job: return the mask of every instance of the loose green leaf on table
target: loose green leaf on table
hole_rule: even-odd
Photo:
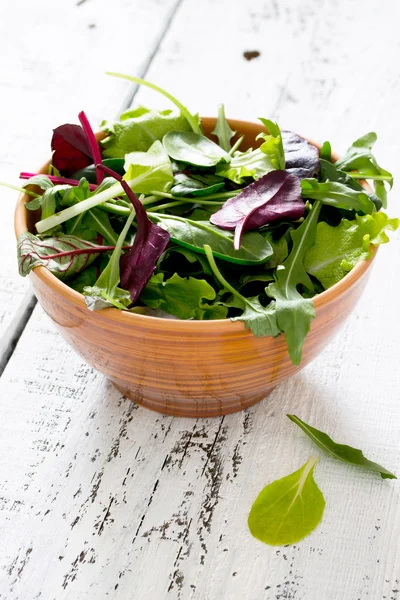
[[[287,414],[288,418],[297,425],[313,440],[316,445],[332,457],[352,465],[360,467],[367,470],[379,473],[383,479],[398,479],[395,475],[380,465],[365,458],[362,451],[347,445],[336,443],[325,433],[311,426],[303,421],[295,415]]]
[[[314,245],[316,230],[321,204],[317,201],[299,228],[290,233],[293,240],[293,247],[288,257],[283,264],[283,268],[277,269],[275,282],[270,284],[266,289],[267,294],[276,300],[276,309],[277,323],[280,330],[284,332],[290,357],[294,364],[301,364],[302,350],[306,336],[309,331],[311,320],[316,316],[312,298],[305,298],[299,293],[297,286],[301,285],[312,292],[314,288],[304,266],[304,259],[307,251]]]
[[[193,132],[175,131],[170,131],[163,137],[163,145],[168,155],[175,160],[202,167],[211,167],[216,165],[222,161],[230,162],[230,155],[217,144],[205,136]]]
[[[257,232],[251,232],[244,234],[240,250],[233,249],[233,233],[222,230],[205,221],[193,221],[189,219],[172,215],[164,215],[148,212],[148,216],[168,231],[171,236],[171,240],[196,252],[204,254],[204,244],[210,245],[215,256],[223,260],[237,264],[252,265],[266,262],[274,255],[270,242]]]
[[[315,456],[311,456],[309,460],[298,470],[292,474],[275,481],[266,486],[257,497],[251,509],[248,519],[248,524],[251,534],[259,540],[269,545],[278,546],[296,543],[311,533],[318,525],[322,518],[325,506],[325,500],[313,477],[315,466],[319,459]]]
[[[231,129],[226,119],[224,105],[220,104],[218,111],[218,116],[215,128],[212,133],[218,137],[219,144],[221,148],[227,152],[229,152],[231,148],[230,140],[234,136],[236,132]]]
[[[307,272],[317,278],[326,290],[338,282],[361,260],[368,260],[372,255],[371,244],[375,246],[390,241],[385,231],[395,231],[399,226],[400,220],[396,218],[390,218],[382,211],[362,216],[356,215],[354,222],[343,218],[338,226],[333,227],[324,222],[317,223],[315,243],[307,252],[304,259],[304,266]]]

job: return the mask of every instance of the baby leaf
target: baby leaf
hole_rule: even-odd
[[[285,155],[286,167],[285,165],[286,170],[301,179],[316,176],[319,172],[319,153],[318,149],[296,133],[289,131],[282,131],[282,141]]]
[[[325,141],[322,146],[320,152],[320,158],[330,163],[332,158],[331,155],[331,145],[329,141]]]
[[[297,290],[297,285],[302,285],[311,292],[314,288],[311,281],[304,267],[304,258],[308,249],[314,245],[315,235],[321,204],[316,202],[305,220],[297,230],[291,232],[293,243],[292,251],[284,262],[283,268],[276,271],[276,280],[266,288],[268,295],[276,299],[276,309],[277,321],[279,329],[284,332],[290,356],[293,364],[300,364],[302,355],[302,349],[306,335],[309,331],[311,321],[315,314],[312,298],[304,298]]]
[[[215,166],[224,159],[227,163],[230,159],[229,154],[218,145],[206,137],[197,133],[181,131],[170,131],[163,137],[163,145],[168,155],[174,159],[180,161],[198,166],[208,167]]]
[[[169,190],[173,182],[173,175],[171,162],[160,141],[155,141],[147,152],[132,152],[126,155],[125,160],[125,168],[126,172],[124,179],[128,181],[132,181],[132,188],[135,193],[140,193],[149,194],[154,190],[165,192]]]
[[[255,182],[245,187],[243,191],[236,196],[226,201],[220,210],[212,215],[210,219],[211,223],[223,229],[235,230],[234,243],[235,250],[240,248],[242,234],[246,231],[259,228],[269,223],[286,218],[298,219],[303,216],[305,206],[300,194],[300,182],[298,178],[283,171],[272,171]]]
[[[224,105],[220,104],[218,111],[218,116],[215,128],[212,133],[218,137],[220,147],[227,152],[229,152],[231,148],[230,139],[234,136],[236,132],[231,129],[226,119]]]
[[[174,174],[174,185],[169,192],[175,196],[184,196],[203,197],[217,192],[225,186],[223,178],[217,176],[212,174],[202,175],[193,172],[190,176],[187,173],[179,172]]]
[[[350,446],[336,443],[325,433],[307,424],[295,415],[287,414],[288,418],[297,425],[313,440],[316,445],[332,457],[355,466],[363,468],[367,470],[380,473],[382,478],[397,479],[395,475],[376,463],[365,458],[361,450],[354,448]]]
[[[285,158],[281,132],[279,126],[271,120],[260,118],[260,120],[268,130],[268,134],[261,133],[258,137],[264,138],[264,143],[260,146],[260,150],[270,157],[272,165],[278,170],[285,170]]]
[[[236,152],[229,163],[221,163],[217,165],[216,174],[233,181],[238,184],[243,184],[246,177],[251,177],[256,180],[271,171],[276,170],[271,160],[271,156],[265,153],[259,148],[242,152]]]
[[[235,250],[233,246],[233,235],[229,232],[224,231],[205,221],[193,221],[189,219],[172,215],[152,213],[148,211],[148,215],[162,226],[170,234],[172,241],[199,253],[204,254],[204,244],[212,245],[214,255],[223,260],[237,264],[250,265],[266,262],[273,256],[273,250],[269,241],[257,232],[247,233],[243,236],[242,244],[240,250]]]
[[[295,543],[307,536],[317,527],[321,520],[325,506],[325,500],[313,477],[314,468],[319,459],[315,456],[311,456],[307,463],[302,466],[299,470],[268,485],[260,492],[251,509],[248,519],[248,525],[252,535],[266,544],[277,546]]]
[[[352,189],[346,185],[338,182],[325,181],[320,183],[315,178],[301,180],[301,193],[303,198],[319,200],[323,203],[337,208],[349,210],[360,211],[366,214],[370,214],[376,210],[375,205],[364,191],[357,191]]]
[[[376,245],[387,243],[389,239],[385,231],[390,230],[394,231],[398,228],[400,221],[395,218],[390,218],[380,210],[370,215],[358,216],[353,222],[343,218],[338,226],[333,227],[324,222],[317,223],[315,243],[307,252],[304,261],[304,266],[307,272],[317,278],[326,289],[338,282],[361,260],[368,260],[372,254],[370,244]]]
[[[122,158],[128,153],[135,151],[139,151],[146,152],[156,140],[161,141],[168,131],[174,130],[191,131],[190,126],[184,116],[169,109],[160,111],[148,109],[144,107],[139,107],[132,110],[128,110],[121,114],[119,121],[102,121],[101,127],[108,135],[101,143],[103,150],[103,156],[113,158]],[[105,162],[104,164],[115,171],[120,172],[115,167]]]
[[[176,273],[164,282],[164,273],[159,273],[152,276],[147,284],[139,299],[147,306],[154,309],[160,309],[181,319],[222,319],[226,317],[227,313],[227,308],[218,304],[211,305],[205,301],[214,301],[216,297],[215,289],[204,279],[197,279],[192,277],[182,278]]]
[[[379,197],[363,188],[356,180],[347,173],[338,169],[336,165],[328,161],[321,158],[320,161],[320,182],[328,181],[333,182],[338,182],[358,192],[361,192],[367,195],[374,204],[377,211],[381,209],[382,203]]]
[[[65,124],[54,129],[53,136],[51,142],[51,147],[53,151],[52,164],[63,175],[68,176],[94,162],[93,161],[91,149],[83,128],[78,125],[72,124]]]

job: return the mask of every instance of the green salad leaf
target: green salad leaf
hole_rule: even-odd
[[[107,137],[101,141],[102,153],[103,157],[116,158],[124,158],[126,154],[136,151],[146,152],[152,146],[155,141],[161,141],[166,133],[173,130],[186,131],[191,131],[190,125],[184,116],[169,109],[159,111],[146,108],[141,106],[137,108],[128,110],[122,113],[119,121],[108,121],[106,120],[101,123],[101,129],[107,133]],[[114,170],[116,170],[114,166],[106,162],[105,164]]]
[[[261,118],[259,119],[268,130],[268,134],[261,133],[258,137],[264,140],[263,144],[260,146],[260,150],[269,157],[274,168],[278,170],[285,170],[285,157],[281,132],[278,124],[268,119]]]
[[[165,192],[169,190],[173,183],[173,175],[171,162],[160,141],[155,141],[147,152],[131,152],[125,156],[125,167],[126,173],[123,178],[127,181],[132,181],[131,187],[135,193],[144,193],[150,194],[155,190]]]
[[[299,228],[291,232],[293,247],[288,257],[283,264],[283,268],[276,270],[275,281],[266,288],[267,294],[276,300],[276,315],[279,329],[284,332],[290,357],[294,364],[300,364],[302,355],[302,349],[306,336],[309,331],[311,321],[315,314],[314,306],[311,298],[304,298],[297,289],[300,285],[313,292],[313,285],[304,267],[304,260],[306,253],[314,244],[317,225],[321,204],[316,202],[308,215]]]
[[[325,500],[313,477],[315,466],[319,459],[315,456],[311,456],[309,460],[298,470],[291,474],[267,485],[260,493],[252,506],[248,519],[249,530],[254,537],[269,545],[278,546],[295,543],[307,536],[316,528],[321,521],[325,506]]]
[[[211,167],[216,165],[222,161],[229,162],[230,158],[229,154],[217,144],[203,135],[194,132],[176,131],[170,131],[163,137],[163,143],[165,150],[169,156],[175,160],[203,167]]]
[[[338,282],[361,260],[367,260],[372,256],[371,244],[376,245],[386,243],[390,240],[385,232],[389,230],[394,231],[399,227],[399,219],[389,217],[381,211],[371,215],[357,216],[353,222],[343,218],[338,226],[333,227],[324,222],[317,223],[315,243],[305,254],[304,266],[307,272],[317,278],[326,290]]]
[[[379,473],[383,479],[398,479],[395,475],[378,464],[365,458],[362,451],[347,445],[336,443],[325,433],[311,426],[303,421],[295,415],[287,414],[288,418],[302,429],[314,442],[321,449],[332,457],[352,465],[357,466],[370,471]]]
[[[377,211],[382,208],[382,203],[379,197],[375,194],[363,188],[359,182],[347,173],[338,169],[336,165],[328,161],[321,158],[320,161],[320,180],[323,182],[327,181],[334,182],[338,182],[357,192],[357,191],[367,195],[374,204]]]
[[[221,163],[217,165],[216,174],[232,181],[238,184],[242,184],[245,182],[245,178],[249,177],[256,180],[267,173],[275,169],[272,163],[271,156],[265,153],[259,148],[254,150],[250,149],[245,152],[236,152],[229,163]]]
[[[366,214],[370,214],[376,210],[375,205],[364,191],[358,191],[351,189],[346,185],[339,182],[334,182],[330,181],[320,182],[312,177],[301,181],[302,198],[317,200],[323,203],[341,209],[360,211]]]
[[[213,305],[208,302],[216,300],[216,293],[213,287],[205,280],[191,277],[183,278],[176,273],[171,277],[165,281],[163,272],[152,275],[141,295],[140,300],[147,306],[154,309],[160,309],[181,319],[222,319],[226,317],[227,313],[227,307],[217,304]]]
[[[220,104],[218,111],[218,116],[215,128],[212,133],[218,138],[219,144],[220,147],[227,152],[229,152],[231,148],[230,139],[234,136],[236,132],[231,129],[226,119],[224,105]]]

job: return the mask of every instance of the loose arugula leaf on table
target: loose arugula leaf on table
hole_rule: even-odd
[[[199,253],[204,254],[204,244],[212,245],[213,254],[220,259],[237,264],[250,265],[266,262],[273,256],[273,250],[269,241],[257,232],[246,233],[243,237],[240,250],[235,250],[233,246],[233,236],[230,232],[224,231],[208,222],[204,221],[193,221],[189,218],[179,217],[174,215],[160,214],[148,212],[149,216],[169,232],[172,241]]]
[[[272,121],[264,118],[259,119],[268,130],[268,134],[261,133],[256,139],[264,139],[264,143],[260,146],[260,150],[270,158],[273,167],[278,170],[284,170],[286,165],[286,164],[281,131],[278,125]]]
[[[335,164],[338,169],[345,171],[358,171],[351,175],[356,178],[374,180],[375,192],[382,202],[383,207],[387,207],[386,197],[387,195],[385,185],[386,181],[391,189],[393,182],[393,177],[391,173],[379,166],[372,152],[372,148],[377,140],[377,136],[375,132],[370,132],[356,140],[346,152]]]
[[[132,210],[119,237],[109,261],[107,265],[103,270],[93,286],[84,287],[83,292],[87,307],[91,310],[99,310],[104,308],[113,307],[121,309],[126,309],[131,303],[131,296],[129,291],[122,289],[117,285],[120,283],[120,260],[123,244],[134,219],[135,214],[134,210]]]
[[[261,491],[252,506],[248,519],[248,524],[251,534],[256,538],[269,545],[277,546],[295,543],[307,536],[316,528],[321,521],[325,506],[325,501],[322,493],[316,483],[313,476],[316,463],[319,459],[315,456],[311,456],[309,460],[297,471],[288,476],[284,477],[269,484]]]
[[[70,235],[63,235],[53,238],[47,238],[43,240],[34,235],[29,232],[25,232],[18,238],[17,245],[17,255],[20,275],[27,276],[36,266],[44,266],[59,279],[64,279],[73,276],[84,269],[98,256],[100,252],[109,251],[109,247],[105,248],[88,240],[84,240],[79,237]]]
[[[131,185],[134,192],[148,194],[155,190],[165,192],[169,190],[173,183],[173,175],[171,162],[160,141],[155,141],[147,152],[131,152],[125,156],[125,167],[126,173],[123,178],[127,181],[134,181]]]
[[[52,162],[53,166],[63,175],[68,176],[94,162],[90,145],[82,127],[74,124],[65,124],[54,129],[51,143],[51,147],[53,151]]]
[[[227,200],[220,210],[211,216],[210,222],[218,227],[229,230],[235,230],[234,241],[234,249],[239,250],[241,243],[241,239],[244,232],[253,229],[257,229],[269,223],[286,218],[297,220],[303,216],[305,207],[304,203],[301,198],[300,183],[298,178],[283,171],[272,171],[255,182],[245,187],[243,191],[233,198]]]
[[[319,171],[319,152],[317,148],[299,135],[291,131],[282,131],[282,140],[286,164],[286,170],[301,179],[308,178],[318,175]]]
[[[308,199],[318,200],[325,204],[341,209],[359,211],[365,214],[370,214],[376,210],[375,205],[365,192],[357,191],[350,188],[342,183],[329,181],[319,182],[315,179],[303,179],[301,182],[301,193],[303,198]]]
[[[122,113],[119,121],[108,121],[106,120],[101,123],[101,129],[107,133],[107,137],[100,142],[103,149],[103,156],[107,158],[122,158],[127,154],[134,151],[139,151],[146,152],[156,140],[161,141],[166,133],[173,130],[184,131],[190,131],[191,128],[187,120],[184,116],[169,109],[160,111],[156,110],[151,110],[144,107],[139,107],[132,110],[128,110]],[[105,162],[104,164],[115,171],[119,172],[114,166],[109,165]]]
[[[231,148],[231,144],[230,139],[234,136],[236,132],[231,129],[226,119],[224,105],[219,105],[218,114],[217,120],[215,128],[212,133],[218,138],[219,144],[220,147],[227,152],[229,152]]]
[[[382,203],[378,196],[362,187],[361,184],[347,173],[337,168],[336,164],[333,164],[321,158],[320,161],[320,181],[323,182],[327,181],[340,183],[355,191],[361,192],[367,195],[374,204],[377,211],[382,208]]]
[[[361,260],[368,260],[372,255],[371,246],[389,242],[389,238],[385,232],[389,230],[394,231],[399,227],[399,219],[389,217],[381,211],[370,215],[361,216],[357,215],[353,222],[343,218],[338,226],[333,227],[324,222],[317,223],[315,244],[307,251],[304,261],[304,266],[307,272],[317,278],[326,290],[338,282]]]
[[[222,319],[226,317],[228,311],[226,307],[218,304],[213,305],[207,302],[216,300],[216,293],[213,287],[204,279],[197,279],[192,277],[182,278],[176,273],[171,277],[164,281],[164,273],[157,273],[152,276],[147,284],[140,297],[140,301],[150,308],[156,309],[160,309],[181,319]]]
[[[352,465],[360,467],[367,470],[379,473],[383,479],[398,479],[395,475],[378,464],[365,458],[362,451],[347,445],[336,443],[325,433],[311,426],[303,421],[295,415],[287,414],[288,418],[302,429],[314,442],[321,449],[332,457]]]
[[[261,304],[258,297],[246,298],[241,293],[228,283],[217,267],[211,246],[205,245],[204,250],[213,273],[216,280],[222,286],[224,290],[231,293],[236,301],[234,304],[243,310],[243,314],[237,317],[231,318],[232,321],[242,321],[246,328],[250,329],[254,335],[258,337],[263,336],[271,336],[276,337],[280,332],[276,322],[275,307],[272,301],[266,308]]]
[[[168,155],[175,160],[202,167],[211,167],[217,165],[220,161],[230,162],[230,155],[218,145],[208,138],[198,133],[181,131],[170,131],[163,137],[163,145]]]
[[[316,316],[312,298],[305,298],[299,293],[297,286],[301,285],[312,292],[314,288],[304,266],[305,253],[314,245],[316,230],[321,204],[317,201],[299,228],[291,232],[293,246],[288,258],[284,261],[282,269],[277,269],[274,283],[270,284],[266,289],[267,294],[276,300],[276,316],[279,329],[284,332],[289,354],[293,364],[301,364],[302,350],[306,335],[309,331],[311,320]]]

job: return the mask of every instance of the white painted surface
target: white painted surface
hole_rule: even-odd
[[[175,419],[148,412],[126,400],[69,349],[37,307],[0,381],[1,414],[0,431],[0,599],[112,599],[281,600],[400,600],[400,485],[322,457],[315,475],[328,503],[321,526],[301,543],[285,548],[270,548],[251,538],[245,521],[253,500],[265,484],[296,469],[315,451],[310,442],[284,415],[290,411],[331,434],[336,439],[362,448],[367,456],[400,474],[399,336],[397,267],[400,259],[399,237],[380,251],[366,293],[338,338],[300,374],[279,387],[267,400],[247,412],[212,420]],[[370,0],[362,4],[340,0],[333,2],[253,2],[251,8],[244,3],[182,1],[147,76],[205,115],[214,113],[217,103],[225,100],[230,116],[247,118],[265,114],[316,139],[329,138],[339,151],[368,129],[377,128],[380,139],[377,155],[398,176],[399,43],[397,35],[398,3]],[[159,106],[158,97],[141,91],[137,100]],[[259,50],[262,56],[249,62],[241,56],[245,50]],[[393,191],[391,204],[395,213],[397,191]],[[85,10],[100,4],[88,0]]]

